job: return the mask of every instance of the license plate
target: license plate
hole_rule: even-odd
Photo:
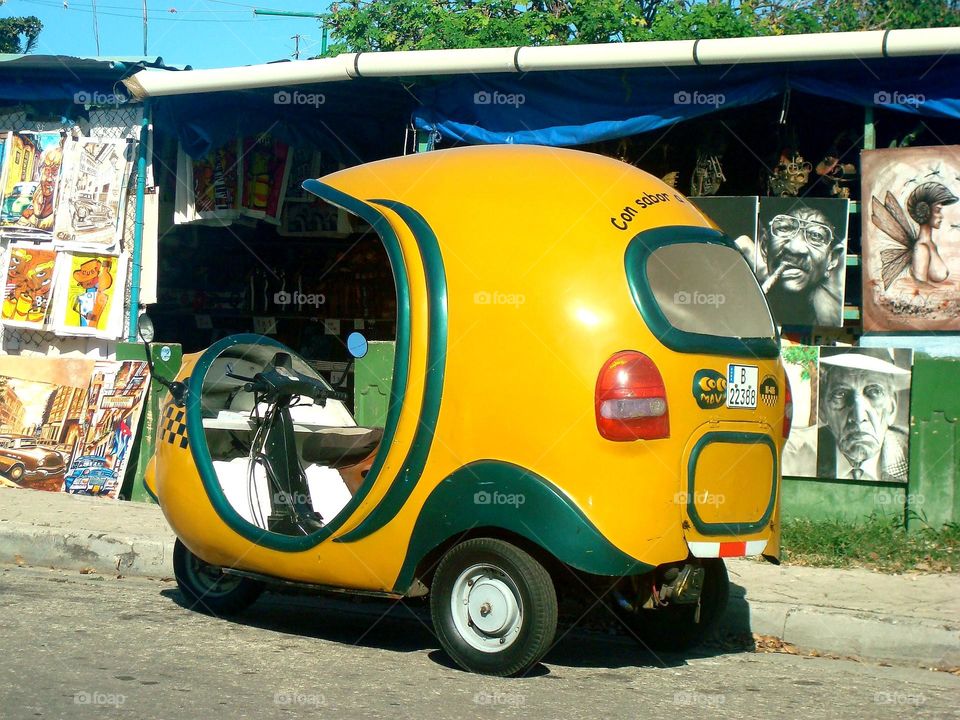
[[[731,408],[742,408],[753,409],[757,408],[758,386],[758,366],[753,366],[728,364],[726,407]]]

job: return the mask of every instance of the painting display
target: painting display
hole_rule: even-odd
[[[862,171],[863,225],[863,324],[866,331],[955,331],[960,329],[960,162],[960,146],[911,147],[864,151],[861,156]]]
[[[289,146],[266,134],[261,136],[243,139],[242,166],[242,212],[247,216],[262,220],[279,225],[282,201],[285,196],[291,166],[292,154]]]
[[[912,350],[824,347],[820,349],[819,376],[817,385],[819,424],[817,452],[817,477],[862,481],[908,482],[909,405],[912,359]]]
[[[8,249],[4,266],[4,294],[0,317],[5,325],[37,329],[42,329],[48,318],[56,273],[57,253],[52,247],[14,243]]]
[[[58,186],[63,157],[63,136],[58,132],[16,132],[8,134],[4,152],[2,205],[0,203],[0,238],[7,240],[49,241],[53,239],[53,233]]]
[[[193,205],[196,218],[202,220],[230,220],[237,216],[240,205],[240,168],[242,161],[238,151],[238,142],[230,142],[199,160],[191,160],[191,186],[193,194]]]
[[[64,253],[60,271],[57,278],[53,318],[54,329],[58,334],[70,336],[93,336],[105,338],[117,338],[122,330],[124,289],[126,278],[126,257],[94,253]]]
[[[128,165],[126,157],[128,143],[124,140],[81,138],[67,140],[63,152],[63,163],[54,228],[54,239],[59,243],[79,243],[111,247],[118,241],[122,227],[124,187]]]
[[[737,243],[743,253],[746,249],[751,267],[755,266],[755,255],[752,251],[756,242],[758,227],[759,197],[755,196],[705,196],[688,198],[694,205],[718,225],[722,231]]]
[[[849,209],[849,199],[763,197],[759,205],[759,229],[754,265],[756,274],[777,323],[784,326],[842,327],[843,321],[843,305]]]
[[[0,476],[6,485],[51,491],[59,491],[116,498],[130,459],[130,449],[140,421],[148,376],[146,363],[141,361],[97,361],[82,359],[26,358],[0,355]]]

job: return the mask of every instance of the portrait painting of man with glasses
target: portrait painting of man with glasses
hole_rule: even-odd
[[[756,249],[755,270],[777,323],[787,326],[841,327],[843,322],[843,300],[845,276],[846,248],[849,204],[847,200],[808,198],[762,198],[760,202],[759,236]]]

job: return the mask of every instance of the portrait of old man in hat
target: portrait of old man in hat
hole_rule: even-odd
[[[901,360],[895,363],[893,351],[861,348],[848,350],[823,348],[821,352],[819,390],[818,476],[841,479],[906,482],[908,478],[908,433],[906,429],[911,374],[909,351],[901,351]]]

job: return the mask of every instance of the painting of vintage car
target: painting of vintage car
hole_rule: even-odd
[[[77,231],[87,231],[109,227],[116,224],[113,210],[107,204],[86,198],[80,198],[74,201],[73,212],[73,224]]]
[[[69,474],[65,477],[63,490],[72,494],[97,495],[109,495],[114,489],[117,484],[116,473],[107,466],[107,459],[101,456],[92,455],[79,457],[73,464]]]
[[[34,438],[29,436],[7,435],[0,435],[0,471],[10,480],[18,482],[22,479],[42,479],[63,473],[65,469],[64,458],[59,452],[39,446]]]
[[[28,181],[15,184],[11,191],[4,199],[2,205],[2,212],[0,212],[0,220],[6,223],[12,223],[17,221],[21,216],[24,210],[32,205],[34,195],[39,185],[39,182],[32,182]]]

